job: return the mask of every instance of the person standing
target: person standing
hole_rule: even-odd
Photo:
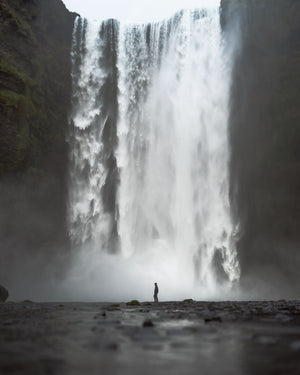
[[[158,297],[157,296],[159,291],[157,283],[155,281],[154,286],[155,284],[154,293],[154,302],[158,302]]]

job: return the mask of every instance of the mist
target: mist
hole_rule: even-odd
[[[255,275],[244,277],[241,282],[234,285],[224,284],[214,293],[191,281],[189,277],[178,271],[183,267],[170,254],[165,253],[166,259],[162,259],[158,248],[156,255],[152,253],[137,255],[130,259],[125,259],[119,256],[101,252],[96,248],[87,245],[79,249],[74,249],[73,255],[56,255],[56,261],[44,255],[34,256],[17,256],[14,261],[3,258],[7,267],[1,267],[2,278],[9,287],[11,301],[17,301],[30,300],[38,302],[70,302],[74,301],[91,302],[126,302],[136,299],[140,301],[153,301],[154,281],[159,284],[159,300],[164,301],[172,301],[188,299],[211,301],[242,300],[263,300],[294,299],[298,292],[298,287],[296,280],[292,281],[290,275],[284,275],[280,268],[276,269],[273,264],[263,264],[259,267],[255,266]],[[295,261],[296,248],[288,261],[291,265]]]

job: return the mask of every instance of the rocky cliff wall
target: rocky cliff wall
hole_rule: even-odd
[[[68,12],[61,0],[0,0],[0,172],[0,233],[1,255],[11,259],[14,253],[20,251],[41,251],[45,248],[58,248],[67,244],[65,219],[66,215],[66,175],[68,155],[65,133],[67,128],[71,86],[70,73],[70,51],[74,19],[76,15]]]
[[[299,292],[299,279],[300,253],[299,249],[300,231],[300,94],[300,2],[296,0],[222,0],[222,21],[228,37],[237,44],[236,59],[232,81],[230,119],[231,161],[231,196],[234,207],[235,220],[240,223],[240,237],[238,248],[242,269],[242,280],[255,278],[266,281],[279,291],[283,285],[288,285],[288,291],[294,289]]]

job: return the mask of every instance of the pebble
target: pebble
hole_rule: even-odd
[[[265,345],[266,344],[274,344],[278,342],[276,341],[278,341],[276,337],[263,336],[259,336],[257,339],[257,341],[261,344]]]
[[[154,327],[154,325],[152,321],[148,319],[149,320],[145,320],[143,323],[143,327]]]
[[[290,345],[291,349],[295,351],[299,351],[300,349],[300,340],[298,341],[293,341]]]

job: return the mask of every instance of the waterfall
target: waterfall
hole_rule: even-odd
[[[169,20],[146,24],[128,24],[111,20],[99,23],[77,18],[74,28],[72,55],[73,95],[69,137],[70,155],[69,231],[73,246],[84,246],[87,254],[92,247],[94,256],[100,258],[107,253],[130,272],[148,280],[161,282],[172,291],[168,295],[177,296],[176,291],[198,290],[197,296],[216,295],[222,286],[229,286],[239,279],[240,272],[233,234],[234,230],[230,212],[228,165],[229,155],[228,136],[228,108],[232,55],[223,45],[219,16],[218,6],[199,10],[183,10]],[[99,260],[99,274],[102,266]]]
[[[73,37],[73,44],[71,53],[72,59],[72,78],[73,88],[71,121],[71,127],[69,136],[70,150],[70,175],[69,234],[74,245],[82,244],[91,239],[98,243],[100,248],[108,247],[114,220],[106,208],[109,195],[105,202],[103,193],[111,173],[108,166],[114,164],[110,150],[110,145],[114,130],[114,126],[117,110],[114,105],[118,98],[111,99],[116,93],[114,78],[116,69],[113,65],[115,52],[114,23],[108,21],[102,24],[99,30],[98,23],[89,22],[78,17],[75,22]],[[108,188],[113,189],[109,184]]]

